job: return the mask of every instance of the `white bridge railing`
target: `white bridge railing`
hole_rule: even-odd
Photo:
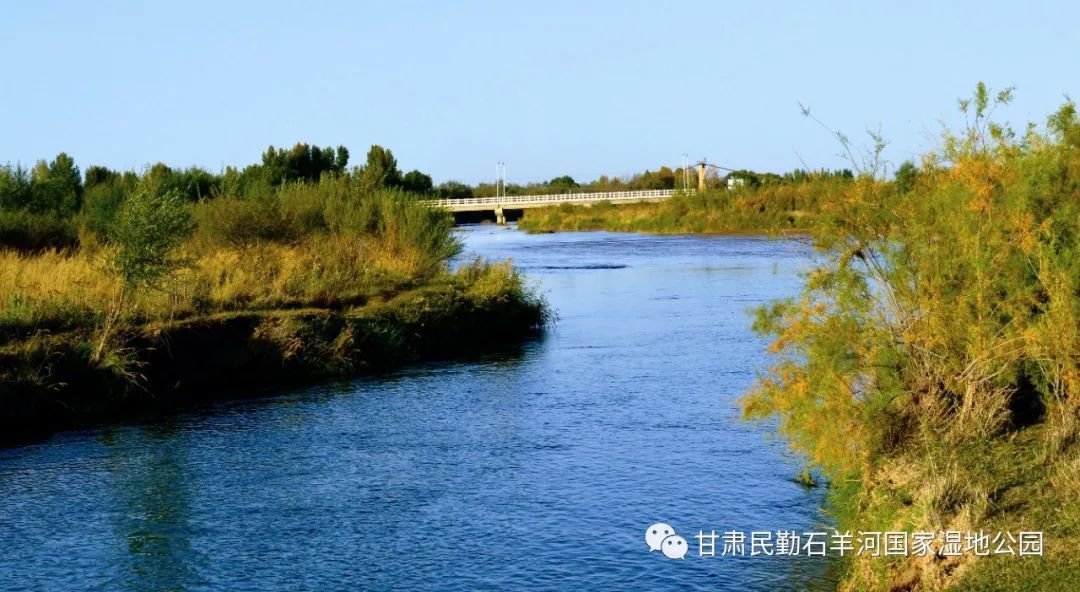
[[[429,204],[440,207],[481,206],[485,205],[511,207],[515,204],[529,204],[577,202],[612,201],[631,199],[666,198],[676,195],[677,190],[648,190],[613,192],[577,193],[570,193],[543,195],[526,195],[451,199],[428,200]]]

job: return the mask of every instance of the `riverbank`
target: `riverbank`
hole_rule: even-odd
[[[806,229],[818,254],[800,295],[758,309],[755,329],[772,339],[773,366],[742,401],[748,418],[778,418],[781,435],[831,484],[828,508],[841,533],[933,533],[928,553],[865,553],[846,558],[841,590],[1060,590],[1080,583],[1079,513],[1074,502],[1080,494],[1080,292],[1076,288],[1080,234],[1075,196],[1080,189],[1080,117],[1071,101],[1049,117],[1043,132],[1033,126],[1022,141],[1006,125],[989,120],[994,105],[1009,102],[1010,90],[993,96],[982,84],[971,99],[961,103],[971,122],[965,130],[944,133],[942,153],[925,155],[920,166],[908,164],[891,181],[870,170],[855,178],[745,188],[628,206],[562,207],[528,211],[518,226],[531,232],[602,230],[660,234],[775,233]],[[1019,557],[1021,532],[1042,538],[1038,552]],[[946,532],[960,535],[959,551],[944,544]]]
[[[385,372],[414,361],[454,357],[516,343],[536,333],[547,321],[549,314],[545,303],[530,292],[510,266],[477,263],[454,273],[439,274],[424,285],[348,307],[229,311],[174,320],[156,320],[124,328],[122,345],[102,361],[93,360],[94,333],[91,327],[63,332],[41,332],[0,344],[0,432],[9,443],[43,435],[53,431],[150,413],[160,413],[199,402],[230,397],[230,389],[294,383],[334,376],[347,376]]]
[[[1011,90],[993,94],[981,84],[972,98],[960,103],[970,123],[964,130],[945,132],[940,153],[930,154],[891,182],[868,173],[820,205],[812,233],[817,256],[800,295],[757,310],[755,330],[772,338],[773,367],[742,400],[748,418],[777,418],[780,432],[832,485],[829,508],[841,532],[905,533],[904,552],[859,554],[849,558],[841,590],[1058,590],[1075,588],[1080,579],[1076,540],[1080,525],[1080,389],[1080,295],[1076,282],[1080,268],[1080,226],[1076,197],[1080,187],[1080,119],[1071,101],[1050,116],[1044,129],[1031,125],[1021,139],[1006,124],[989,119],[996,106],[1010,102]],[[913,533],[931,533],[927,553],[909,553]],[[947,544],[947,536],[959,537],[959,545]]]
[[[569,205],[525,210],[518,224],[519,228],[528,232],[586,231],[641,232],[655,234],[785,234],[805,232],[814,224],[814,213],[818,212],[820,203],[830,195],[841,191],[851,182],[847,179],[830,177],[782,185],[706,191],[688,195],[678,195],[662,201],[620,205],[604,202],[586,206]]]
[[[843,578],[842,590],[897,590],[1014,591],[1072,589],[1080,572],[1080,514],[1074,506],[1080,490],[1080,473],[1069,443],[1056,452],[1048,448],[1048,443],[1057,446],[1064,434],[1048,421],[989,438],[890,455],[871,470],[863,482],[833,483],[828,508],[836,517],[841,531],[884,532],[931,532],[941,537],[931,524],[962,534],[959,547],[942,555],[940,543],[933,546],[934,552],[921,557],[858,555],[848,561]],[[1041,533],[1042,555],[1019,556],[1019,532]]]
[[[806,490],[788,479],[798,469],[766,427],[738,422],[737,397],[767,360],[744,309],[797,292],[805,244],[760,238],[666,237],[610,233],[529,234],[478,223],[455,231],[468,258],[510,262],[539,287],[560,321],[540,339],[448,363],[408,365],[387,375],[318,381],[308,385],[228,388],[239,397],[271,396],[204,406],[161,417],[72,431],[0,454],[0,500],[13,509],[1,541],[0,572],[52,589],[85,588],[104,580],[129,589],[165,581],[174,588],[244,588],[257,576],[261,589],[290,589],[298,581],[325,588],[426,590],[436,581],[442,591],[560,589],[570,573],[597,592],[620,592],[642,575],[675,568],[677,577],[650,580],[650,589],[672,592],[695,588],[828,590],[836,585],[825,563],[813,557],[743,561],[692,556],[677,562],[648,551],[639,533],[660,514],[681,530],[776,525],[804,531],[818,523],[824,489]],[[596,540],[617,541],[580,552],[583,529]],[[748,516],[748,496],[758,509]]]
[[[227,397],[230,386],[280,383],[387,370],[413,360],[450,355],[518,340],[545,325],[549,309],[510,265],[478,261],[450,268],[461,249],[450,213],[428,207],[419,196],[402,189],[391,154],[373,146],[368,167],[345,170],[348,153],[299,145],[286,153],[269,148],[261,164],[212,175],[198,169],[179,171],[160,165],[135,174],[90,167],[85,182],[71,159],[62,154],[35,177],[18,168],[0,167],[0,204],[7,208],[7,219],[27,232],[0,232],[0,433],[11,438],[177,407],[204,398]],[[51,211],[57,191],[68,195]]]

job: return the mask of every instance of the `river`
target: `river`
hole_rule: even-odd
[[[556,308],[560,320],[545,336],[516,349],[464,362],[424,364],[385,376],[271,391],[261,398],[227,402],[160,420],[62,433],[40,443],[0,450],[0,588],[7,590],[602,590],[829,589],[836,584],[824,558],[748,556],[750,531],[823,531],[822,490],[807,490],[790,480],[801,468],[767,426],[740,421],[737,399],[767,362],[764,341],[750,332],[750,307],[795,293],[809,259],[799,243],[748,237],[666,237],[604,233],[528,234],[489,224],[462,228],[467,257],[512,258]],[[645,544],[645,529],[656,521],[670,524],[690,545],[685,560],[669,560]],[[746,532],[746,556],[722,556],[722,538],[713,557],[702,557],[698,532]]]

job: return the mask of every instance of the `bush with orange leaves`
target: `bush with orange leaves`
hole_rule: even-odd
[[[1011,101],[1011,89],[994,95],[980,83],[972,99],[960,102],[968,123],[960,133],[945,132],[940,148],[922,159],[913,188],[904,191],[874,175],[864,175],[829,200],[823,200],[812,231],[819,259],[799,296],[758,310],[755,329],[774,338],[775,363],[743,400],[745,414],[752,418],[775,417],[789,442],[835,484],[834,508],[842,528],[940,530],[961,520],[974,527],[997,510],[989,500],[1005,486],[985,470],[988,455],[963,455],[963,450],[1013,438],[1018,432],[1037,426],[1046,460],[1077,454],[1080,395],[1080,119],[1071,100],[1052,115],[1044,127],[1030,126],[1021,134],[993,120],[994,107]],[[847,583],[854,588],[881,586],[903,569],[865,566],[850,570]],[[946,585],[958,570],[919,568],[924,590]],[[946,482],[964,486],[915,487]]]

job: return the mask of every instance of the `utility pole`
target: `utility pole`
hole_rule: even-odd
[[[497,198],[505,196],[505,163],[498,161],[496,164],[495,196]]]

